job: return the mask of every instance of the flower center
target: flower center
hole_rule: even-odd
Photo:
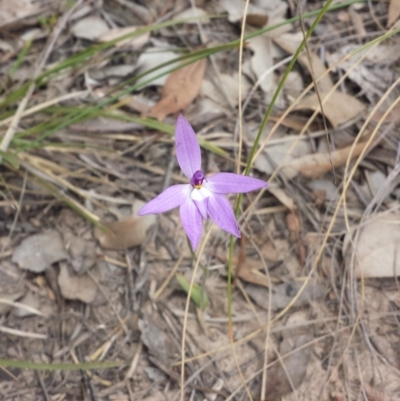
[[[198,170],[193,175],[190,181],[190,183],[194,188],[199,189],[201,188],[205,177],[204,173],[202,171]]]

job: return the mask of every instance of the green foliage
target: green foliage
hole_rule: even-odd
[[[122,365],[122,362],[118,361],[102,362],[97,362],[71,363],[35,363],[27,361],[20,361],[5,359],[0,359],[0,367],[11,368],[17,368],[33,370],[46,370],[50,371],[59,370],[67,371],[76,370],[95,370],[108,369],[118,367]]]
[[[195,305],[203,310],[209,305],[209,300],[207,295],[203,287],[197,284],[194,284],[191,291],[190,296]],[[187,293],[188,293],[190,288],[190,284],[185,277],[181,274],[176,274],[176,278],[179,284],[183,290]]]

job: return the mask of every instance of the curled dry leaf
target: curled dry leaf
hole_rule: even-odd
[[[141,48],[146,45],[150,37],[150,31],[135,37],[127,38],[116,43],[116,47],[127,47],[132,50],[136,50]],[[142,27],[132,26],[130,27],[114,28],[101,35],[97,40],[101,42],[106,42],[111,41],[134,32]]]
[[[68,254],[65,249],[63,241],[58,231],[50,230],[40,234],[33,235],[23,240],[19,246],[15,250],[12,257],[12,261],[18,264],[21,269],[28,270],[37,273],[41,273],[52,264],[58,261],[68,258]]]
[[[237,276],[246,282],[258,285],[269,288],[270,286],[270,282],[266,274],[262,273],[263,266],[260,261],[248,258],[238,271]]]
[[[144,244],[147,239],[147,230],[156,222],[156,215],[148,215],[140,217],[136,216],[136,213],[145,203],[140,201],[135,201],[132,215],[124,220],[113,222],[102,221],[101,223],[107,230],[97,227],[94,230],[94,235],[104,249],[121,250]]]
[[[361,226],[358,238],[354,236],[354,230],[350,233],[346,234],[343,246],[343,253],[347,269],[352,269],[358,277],[362,276],[367,277],[392,277],[400,275],[400,215],[395,213],[379,213],[374,215]]]
[[[71,300],[79,300],[85,303],[91,303],[95,300],[97,293],[98,288],[95,282],[89,277],[85,275],[81,276],[74,275],[70,274],[67,264],[62,263],[60,267],[60,272],[58,278],[58,284],[60,288],[61,293],[64,298]]]
[[[325,153],[313,154],[307,155],[294,160],[282,166],[282,172],[289,178],[293,178],[299,174],[300,174],[308,178],[317,178],[332,170],[332,164],[334,168],[344,165],[349,158],[353,159],[359,156],[364,150],[366,146],[365,141],[354,146],[353,151],[351,146]]]
[[[107,23],[99,16],[89,16],[78,21],[71,27],[71,31],[74,36],[78,38],[83,39],[94,41],[98,40],[99,37],[106,34],[109,30]]]
[[[365,109],[365,105],[359,100],[352,96],[339,91],[335,91],[328,95],[328,93],[321,91],[320,94],[324,114],[334,128],[360,115],[361,112]],[[306,109],[315,111],[320,109],[320,105],[318,97],[316,93],[315,93],[302,99],[292,110],[302,110]]]
[[[170,74],[163,89],[161,99],[150,111],[149,115],[156,118],[161,121],[168,115],[186,109],[196,98],[200,91],[206,68],[206,59],[202,59],[179,69]]]

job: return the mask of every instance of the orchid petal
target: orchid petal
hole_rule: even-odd
[[[202,186],[201,188],[194,188],[191,193],[190,196],[192,200],[200,202],[201,201],[208,198],[211,194],[211,193],[206,187]]]
[[[198,201],[194,200],[194,202],[199,211],[201,215],[204,220],[207,220],[208,214],[208,198],[205,199],[200,201]]]
[[[163,213],[183,204],[187,199],[190,199],[190,192],[192,188],[190,184],[177,184],[179,185],[174,185],[168,188],[156,197],[143,206],[137,213],[139,216],[148,214]]]
[[[247,176],[240,175],[232,173],[218,173],[208,178],[207,177],[207,182],[203,184],[212,192],[223,194],[234,193],[244,193],[263,188],[268,186],[268,183],[262,180],[254,178]]]
[[[202,218],[200,213],[194,202],[189,198],[180,207],[180,216],[183,227],[190,241],[193,251],[196,249],[200,240],[202,232]]]
[[[196,171],[201,170],[201,153],[199,144],[193,129],[187,120],[181,115],[179,115],[177,121],[175,131],[176,155],[179,165],[182,171],[187,178],[191,179],[193,175]]]
[[[235,236],[240,238],[240,233],[238,229],[237,222],[231,205],[229,201],[225,196],[215,193],[208,198],[208,213],[212,221],[218,226],[222,229]]]

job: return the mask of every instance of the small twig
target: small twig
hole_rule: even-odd
[[[9,328],[4,326],[0,326],[0,332],[20,337],[45,340],[47,339],[47,335],[29,332],[21,331],[21,330]]]
[[[126,374],[125,379],[127,380],[131,379],[139,363],[140,356],[143,348],[143,346],[142,342],[140,342],[137,349],[135,354],[133,358],[130,366]]]
[[[96,401],[96,399],[93,388],[89,379],[89,378],[84,369],[81,370],[81,371],[84,388],[88,398],[91,401]],[[77,352],[80,363],[83,360],[81,352],[79,348],[77,348]]]
[[[13,307],[14,308],[18,308],[35,315],[46,317],[48,316],[37,309],[31,306],[22,303],[9,300],[8,299],[0,298],[0,305],[8,305]]]
[[[45,401],[52,401],[49,395],[40,371],[36,371],[37,377],[42,390],[44,395]]]

